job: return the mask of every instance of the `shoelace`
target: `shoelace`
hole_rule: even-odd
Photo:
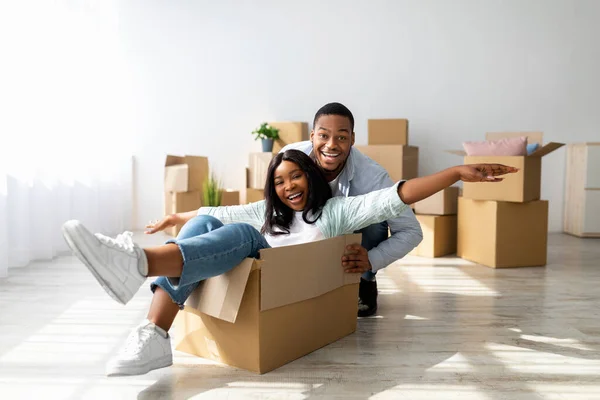
[[[101,234],[94,235],[103,243],[111,247],[120,249],[129,252],[133,251],[134,246],[133,237],[133,233],[128,231],[121,233],[120,235],[119,233],[115,239],[105,236]]]
[[[137,354],[143,348],[146,343],[153,335],[153,329],[147,326],[145,326],[137,329],[130,334],[127,339],[123,352],[129,354]]]

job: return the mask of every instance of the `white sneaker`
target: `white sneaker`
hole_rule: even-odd
[[[146,279],[139,271],[147,271],[147,261],[145,253],[138,245],[133,242],[131,231],[119,235],[114,239],[100,234],[92,235],[78,220],[66,221],[62,228],[63,235],[67,243],[74,253],[88,268],[100,284],[110,296],[121,304],[125,304],[132,298]]]
[[[173,364],[173,358],[171,348],[170,337],[166,332],[149,321],[145,322],[133,330],[128,337],[124,347],[119,353],[117,357],[109,362],[106,368],[106,376],[129,375],[137,375],[144,374],[152,370],[169,366]]]

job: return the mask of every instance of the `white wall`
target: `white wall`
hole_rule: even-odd
[[[542,130],[547,141],[574,142],[600,140],[600,23],[600,2],[589,0],[552,0],[326,1],[153,1],[121,2],[119,27],[133,76],[132,88],[137,102],[130,115],[134,122],[136,169],[137,228],[162,215],[162,164],[165,153],[205,154],[216,164],[228,187],[243,188],[247,153],[260,148],[248,133],[263,120],[311,120],[316,110],[329,101],[339,101],[347,105],[356,117],[357,144],[367,144],[367,118],[405,117],[410,120],[410,142],[420,148],[420,174],[426,174],[461,162],[460,158],[444,153],[444,149],[459,148],[462,141],[482,139],[486,131]],[[561,149],[544,159],[542,197],[550,201],[550,230],[562,230],[565,149]]]

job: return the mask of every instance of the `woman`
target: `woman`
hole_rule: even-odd
[[[269,166],[265,190],[265,201],[242,206],[207,208],[200,211],[213,215],[199,215],[195,212],[167,216],[159,224],[148,226],[150,234],[174,225],[185,222],[179,236],[162,246],[142,249],[132,241],[130,232],[113,239],[99,234],[91,235],[79,221],[68,221],[63,227],[64,237],[71,248],[113,298],[124,305],[130,300],[148,276],[160,276],[151,286],[154,296],[147,321],[133,331],[128,340],[128,345],[108,367],[108,375],[138,374],[173,364],[168,331],[178,311],[200,281],[226,272],[248,257],[258,258],[261,249],[309,242],[351,233],[366,226],[396,217],[410,204],[423,199],[460,180],[471,182],[497,182],[502,180],[499,175],[516,172],[516,168],[493,164],[466,165],[453,167],[436,174],[399,183],[389,188],[354,197],[332,197],[330,187],[321,172],[309,157],[301,151],[289,150],[274,157]]]

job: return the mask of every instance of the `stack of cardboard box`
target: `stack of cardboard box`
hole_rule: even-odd
[[[307,140],[309,139],[308,126],[308,122],[268,122],[271,126],[279,129],[279,138],[274,143],[272,152],[260,152],[250,153],[249,158],[249,165],[246,169],[246,204],[256,202],[264,199],[264,189],[269,163],[276,154],[280,152],[282,148],[289,144]]]
[[[417,177],[418,173],[418,147],[408,145],[408,119],[368,119],[368,146],[356,146],[357,149],[381,165],[389,174],[392,180],[396,182],[405,179],[411,179]]]
[[[165,199],[165,215],[196,210],[201,207],[203,195],[203,185],[208,177],[209,171],[208,157],[194,156],[187,155],[182,157],[168,154],[165,163],[164,187]],[[182,225],[178,225],[164,231],[175,237],[179,232]]]
[[[458,202],[458,223],[457,256],[494,268],[510,267],[542,266],[546,264],[547,246],[548,202],[540,199],[542,157],[564,145],[552,142],[542,146],[543,134],[538,132],[530,133],[495,133],[486,135],[486,140],[495,140],[507,137],[527,136],[529,144],[537,143],[540,147],[528,156],[464,156],[464,164],[493,163],[503,164],[519,168],[519,172],[505,176],[501,183],[464,183],[462,196]],[[465,155],[463,151],[452,151],[451,153]]]
[[[186,155],[186,156],[167,155],[165,163],[164,189],[165,197],[165,215],[192,211],[196,210],[202,206],[203,198],[203,186],[209,175],[209,162],[207,157]],[[240,204],[240,195],[239,191],[230,190],[226,189],[221,191],[221,206]],[[176,237],[183,225],[178,225],[171,228],[166,229],[165,232]]]
[[[414,207],[414,211],[422,229],[423,235],[423,241],[409,254],[426,257],[439,257],[455,253],[457,242],[457,216],[459,188],[454,186],[445,189],[422,201],[415,203]]]

